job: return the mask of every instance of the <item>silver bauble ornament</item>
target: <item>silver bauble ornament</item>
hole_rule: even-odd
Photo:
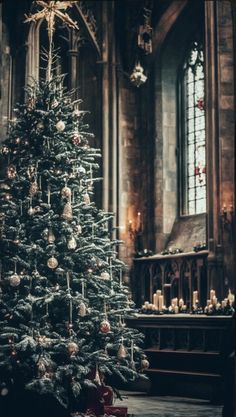
[[[142,359],[141,363],[141,367],[144,371],[144,369],[148,369],[150,365],[148,360],[146,359]]]
[[[107,333],[109,332],[111,327],[110,328],[110,324],[108,320],[103,320],[100,324],[100,331],[103,333]]]
[[[90,197],[88,193],[85,193],[84,196],[84,203],[87,205],[91,204],[90,203]]]
[[[67,245],[68,249],[72,249],[72,250],[76,248],[77,247],[77,243],[75,238],[74,237],[73,235],[68,241]]]
[[[62,212],[62,217],[66,220],[71,220],[73,219],[72,208],[71,204],[68,201],[64,207],[63,214]]]
[[[32,183],[31,183],[30,187],[29,192],[31,195],[36,194],[38,191],[38,185],[36,181]]]
[[[51,269],[53,269],[57,268],[58,264],[58,263],[57,259],[53,256],[52,257],[48,259],[47,264],[47,266]]]
[[[79,349],[79,346],[74,342],[69,342],[67,346],[68,352],[70,355],[74,355],[74,354],[78,353]]]
[[[105,272],[101,272],[100,276],[102,279],[109,280],[110,278],[110,274],[108,272],[104,271]]]
[[[62,188],[61,192],[62,196],[67,198],[71,198],[71,189],[68,187],[66,186]]]
[[[124,359],[127,355],[126,349],[125,348],[123,344],[120,344],[117,354],[117,357],[120,359]]]
[[[11,286],[14,287],[18,286],[19,285],[20,285],[21,280],[20,276],[16,273],[15,273],[9,277],[9,281]]]
[[[64,122],[60,120],[60,122],[59,120],[56,124],[56,129],[60,132],[64,131],[65,127],[65,123]]]
[[[79,314],[82,318],[83,317],[86,315],[86,305],[82,302],[79,307]]]

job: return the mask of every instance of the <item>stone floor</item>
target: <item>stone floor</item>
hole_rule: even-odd
[[[123,399],[122,401],[117,399],[115,402],[115,406],[127,406],[129,415],[137,416],[141,415],[147,417],[221,417],[222,413],[222,406],[211,405],[208,401],[185,398],[164,396],[160,397],[150,396],[144,393],[132,392],[126,392],[121,392]]]

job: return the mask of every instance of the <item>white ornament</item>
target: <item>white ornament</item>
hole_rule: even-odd
[[[123,344],[124,343],[120,344],[117,355],[118,358],[121,359],[125,358],[127,355],[126,349],[125,348]]]
[[[143,359],[141,362],[141,365],[142,369],[148,369],[150,365],[148,360],[147,359]]]
[[[70,355],[72,355],[78,353],[79,349],[78,345],[74,342],[69,342],[67,346],[68,351]]]
[[[34,215],[35,211],[35,210],[31,205],[28,211],[28,213],[31,217],[31,215]]]
[[[9,280],[10,284],[12,287],[16,287],[16,286],[20,285],[21,280],[20,276],[16,273],[14,273],[14,274],[10,276]]]
[[[56,124],[56,129],[60,132],[64,131],[65,127],[65,123],[64,122],[60,120],[60,122],[59,120]]]
[[[64,207],[63,213],[62,216],[65,220],[72,220],[73,216],[72,211],[72,207],[70,203],[68,201]]]
[[[53,244],[55,240],[55,236],[52,230],[53,229],[49,229],[48,236],[48,243],[52,244],[52,242]]]
[[[88,193],[85,193],[84,196],[84,203],[87,205],[91,204],[90,203],[90,197]]]
[[[75,238],[74,237],[73,235],[69,240],[67,244],[68,249],[75,249],[77,247],[77,243]]]
[[[82,318],[83,317],[86,315],[86,305],[82,302],[79,307],[79,314]]]
[[[51,269],[53,269],[57,268],[58,264],[58,263],[57,259],[53,256],[52,257],[48,259],[47,264],[47,266]]]
[[[67,198],[71,198],[71,189],[68,187],[66,186],[62,188],[61,192],[62,196]]]
[[[110,274],[109,273],[104,271],[105,272],[101,272],[101,276],[100,274],[101,278],[102,278],[106,280],[109,280],[110,278]]]
[[[81,234],[82,230],[82,229],[81,225],[77,225],[75,229],[78,234]]]

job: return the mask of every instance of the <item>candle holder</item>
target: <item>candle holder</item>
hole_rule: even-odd
[[[224,205],[221,209],[220,213],[220,217],[222,228],[223,234],[225,230],[226,231],[228,232],[230,237],[230,241],[232,241],[233,237],[233,233],[234,217],[234,208],[232,204],[227,208],[227,207],[224,203]]]

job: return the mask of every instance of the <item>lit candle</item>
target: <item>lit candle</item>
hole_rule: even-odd
[[[112,259],[110,256],[110,279],[111,281],[113,277],[112,276]]]
[[[155,292],[153,295],[153,303],[157,308],[158,306],[158,300],[157,295]]]
[[[39,189],[40,191],[42,187],[41,184],[41,176],[39,176]]]
[[[215,295],[215,290],[211,289],[210,292],[210,299],[212,302],[212,300]]]
[[[23,212],[22,214],[22,200],[20,200],[20,214],[22,217]]]
[[[90,164],[90,178],[92,182],[92,173],[93,175],[92,170],[92,164]]]
[[[140,230],[141,228],[141,214],[139,211],[137,214],[137,230]]]
[[[193,306],[197,305],[196,304],[196,300],[198,300],[198,291],[193,291]]]
[[[215,296],[213,296],[212,300],[212,304],[215,305],[217,304],[217,297]]]
[[[95,225],[93,222],[92,227],[92,238],[94,238]]]
[[[208,308],[211,303],[211,300],[209,299],[207,299],[207,306]]]
[[[176,305],[174,308],[174,312],[177,314],[179,311],[179,307]]]
[[[179,307],[182,307],[184,304],[184,302],[182,298],[179,300]]]

